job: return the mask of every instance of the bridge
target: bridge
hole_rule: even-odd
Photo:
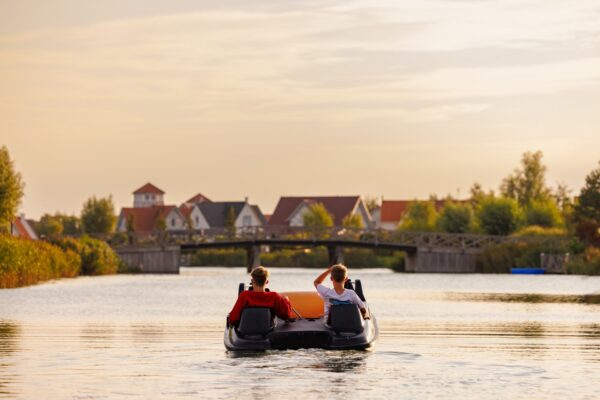
[[[475,272],[475,258],[485,247],[512,240],[512,237],[471,234],[455,234],[432,232],[389,231],[370,229],[354,229],[342,227],[311,229],[300,227],[288,227],[268,226],[266,227],[250,227],[236,230],[216,229],[197,231],[177,231],[159,232],[143,237],[129,237],[130,245],[114,248],[126,264],[139,268],[143,272],[178,273],[182,257],[204,249],[227,248],[242,248],[246,250],[247,258],[246,265],[248,272],[260,265],[260,254],[272,246],[283,247],[327,247],[330,265],[343,262],[343,248],[365,248],[404,251],[406,255],[405,271],[410,272]]]

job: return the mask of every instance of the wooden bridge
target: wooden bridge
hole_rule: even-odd
[[[126,263],[138,267],[145,272],[167,272],[178,273],[181,256],[204,249],[225,248],[244,248],[247,253],[247,265],[248,272],[260,265],[260,253],[269,246],[286,247],[313,247],[322,246],[328,249],[330,265],[343,262],[343,248],[360,248],[383,249],[403,251],[407,253],[405,269],[410,272],[475,272],[475,263],[476,255],[488,246],[514,240],[510,237],[485,235],[426,232],[391,231],[368,229],[353,229],[341,227],[310,229],[299,227],[278,227],[269,226],[256,228],[252,227],[237,230],[215,229],[200,231],[178,231],[162,232],[142,238],[130,238],[130,242],[140,244],[116,247],[117,251]]]

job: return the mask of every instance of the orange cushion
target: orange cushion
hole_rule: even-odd
[[[322,299],[316,291],[305,291],[301,292],[279,292],[283,296],[287,296],[289,299],[293,308],[304,318],[321,318],[324,314],[324,303]],[[294,317],[299,317],[296,312],[292,309]]]

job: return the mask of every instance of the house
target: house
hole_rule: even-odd
[[[23,214],[15,218],[11,223],[11,235],[17,237],[29,239],[34,240],[38,240],[38,237],[31,224],[30,221],[25,218],[24,214]]]
[[[274,211],[269,220],[269,225],[276,226],[298,226],[300,227],[304,225],[304,215],[308,212],[313,204],[321,203],[327,210],[333,218],[335,226],[342,226],[344,218],[357,214],[360,218],[364,227],[369,227],[371,224],[371,216],[366,206],[360,196],[311,196],[307,197],[293,196],[281,197]]]
[[[195,230],[214,228],[226,228],[228,225],[227,219],[229,214],[233,218],[234,226],[239,229],[249,227],[258,227],[266,225],[267,221],[258,206],[249,204],[247,200],[243,202],[202,202],[194,204],[190,216],[192,226]]]
[[[165,192],[150,183],[147,183],[141,187],[133,192],[134,198],[134,208],[160,206],[164,205],[163,195],[164,197]]]
[[[186,219],[177,207],[173,205],[163,206],[161,206],[122,208],[117,223],[117,232],[127,232],[131,223],[133,231],[139,234],[150,234],[155,231],[163,229],[169,231],[180,230],[187,229]]]
[[[187,224],[186,211],[179,208],[173,205],[164,205],[164,194],[166,193],[151,183],[147,183],[133,192],[134,198],[133,207],[126,207],[122,208],[117,221],[117,232],[127,232],[131,227],[137,234],[144,234],[148,235],[155,231],[163,229],[170,231],[187,229]]]
[[[184,205],[188,206],[191,208],[194,204],[199,203],[207,202],[211,202],[211,200],[202,194],[198,192],[196,195],[184,202]]]

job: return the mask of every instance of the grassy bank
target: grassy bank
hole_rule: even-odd
[[[314,249],[274,249],[270,252],[261,254],[261,265],[266,267],[297,268],[325,268],[328,264],[328,255],[326,249],[322,248]],[[344,249],[344,262],[349,268],[366,267],[391,268],[398,270],[404,270],[404,252],[376,251],[368,249]],[[246,252],[242,249],[227,249],[223,250],[204,250],[196,252],[192,257],[192,265],[199,266],[243,266],[246,262]]]
[[[119,259],[111,248],[104,242],[86,237],[79,239],[62,239],[52,244],[44,241],[34,241],[16,238],[5,235],[0,235],[0,288],[12,288],[31,285],[48,280],[83,275],[96,275],[117,273],[119,266]]]
[[[477,257],[477,271],[485,273],[509,273],[512,268],[542,268],[540,253],[549,254],[564,254],[569,253],[570,259],[566,266],[566,272],[570,274],[595,275],[600,275],[600,249],[591,247],[586,249],[577,238],[552,230],[543,230],[537,229],[522,235],[515,236],[515,241],[488,247]]]

